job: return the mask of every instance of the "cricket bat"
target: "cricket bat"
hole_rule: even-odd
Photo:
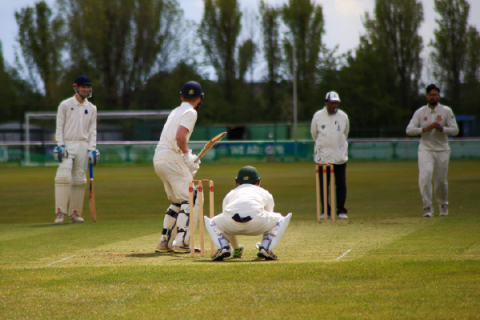
[[[206,143],[204,147],[199,154],[196,159],[195,162],[198,162],[214,145],[224,137],[227,135],[227,132],[224,132],[219,134]]]
[[[90,171],[90,177],[89,196],[89,208],[92,216],[93,222],[96,222],[96,214],[95,199],[94,186],[93,169],[93,165],[90,161],[89,167]]]

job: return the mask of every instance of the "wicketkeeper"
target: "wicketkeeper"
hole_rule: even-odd
[[[223,212],[212,219],[204,217],[206,228],[213,242],[218,249],[211,260],[216,261],[221,261],[225,258],[231,256],[230,243],[234,249],[233,258],[240,258],[244,250],[244,246],[239,245],[237,239],[236,235],[247,235],[252,236],[263,235],[263,239],[259,247],[258,257],[268,260],[277,260],[277,256],[272,251],[276,246],[283,235],[290,221],[291,213],[284,217],[279,213],[273,212],[274,208],[274,203],[273,196],[266,190],[260,187],[260,177],[255,167],[247,166],[240,169],[238,175],[235,179],[237,187],[228,193],[223,201]]]
[[[154,162],[155,172],[163,182],[167,196],[171,203],[165,214],[161,239],[155,251],[160,252],[174,251],[178,253],[189,252],[190,233],[188,228],[190,219],[189,204],[189,183],[199,168],[200,161],[196,162],[196,157],[188,146],[188,142],[193,131],[197,118],[197,111],[202,104],[204,95],[200,83],[189,81],[183,85],[180,98],[183,103],[171,112],[161,134],[160,140],[155,151]]]
[[[56,224],[62,224],[68,215],[71,223],[84,223],[82,216],[86,182],[86,173],[88,161],[92,161],[95,166],[100,157],[100,153],[96,148],[96,132],[97,107],[87,100],[92,97],[92,86],[91,82],[87,76],[82,75],[76,78],[73,87],[75,93],[74,97],[67,99],[59,104],[56,121],[56,135],[57,147],[55,147],[53,155],[55,160],[60,162],[55,179]]]

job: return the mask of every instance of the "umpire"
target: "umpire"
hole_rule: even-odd
[[[311,133],[312,137],[315,142],[315,148],[314,161],[319,164],[333,164],[336,186],[337,212],[338,218],[343,219],[348,219],[347,212],[345,206],[347,189],[346,188],[346,163],[348,160],[348,144],[347,140],[349,131],[349,120],[347,114],[339,109],[340,99],[338,93],[331,91],[326,94],[325,103],[325,107],[315,113],[311,125]],[[323,194],[323,176],[321,170],[319,171],[321,194]],[[327,203],[328,209],[328,216],[331,216],[331,208]],[[327,181],[330,181],[330,170],[327,173]],[[324,208],[323,197],[321,197],[322,209]],[[327,182],[327,188],[331,184]],[[325,215],[322,213],[321,218]]]

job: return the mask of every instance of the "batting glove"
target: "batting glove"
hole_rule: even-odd
[[[195,163],[195,161],[197,158],[197,156],[192,154],[192,150],[190,150],[186,153],[184,153],[184,161],[186,165],[189,169],[192,174],[196,173],[198,171],[200,162]]]
[[[100,156],[100,151],[95,149],[96,150],[88,150],[88,154],[89,160],[93,165],[96,165],[99,160]]]
[[[61,145],[63,146],[58,146],[54,148],[53,155],[53,157],[55,161],[62,162],[63,160],[63,158],[68,158],[68,152],[65,145]]]

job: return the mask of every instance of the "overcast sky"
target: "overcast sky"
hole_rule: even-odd
[[[375,0],[315,0],[322,5],[324,9],[325,27],[326,32],[323,42],[331,49],[338,45],[340,54],[356,47],[359,42],[359,36],[365,32],[361,20],[366,10],[372,14]],[[0,41],[2,42],[4,58],[9,64],[13,64],[16,44],[15,39],[17,31],[17,27],[14,16],[15,12],[26,6],[33,6],[36,0],[0,0]],[[435,19],[437,16],[433,9],[434,4],[434,0],[422,0],[424,11],[424,22],[421,28],[420,33],[423,38],[425,48],[422,56],[426,58],[428,49],[427,45],[433,37],[433,32],[436,27]],[[178,0],[185,13],[185,17],[196,22],[200,22],[203,14],[203,0]],[[469,23],[480,30],[480,0],[469,0],[471,8],[469,19]],[[258,11],[258,0],[239,0],[242,11]],[[285,0],[269,0],[270,3],[278,5],[288,2]],[[46,2],[53,7],[56,0],[47,0]]]

